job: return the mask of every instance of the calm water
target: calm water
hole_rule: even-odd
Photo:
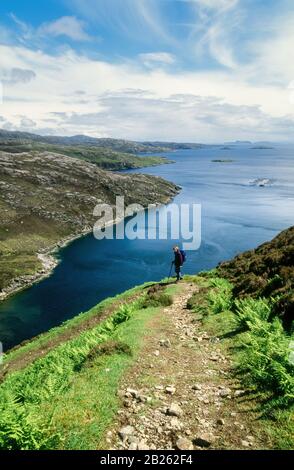
[[[203,212],[201,249],[196,252],[189,252],[184,272],[192,273],[211,268],[221,261],[230,258],[239,252],[252,248],[263,242],[273,238],[277,233],[293,224],[294,204],[294,147],[286,146],[278,146],[271,150],[253,150],[249,147],[242,146],[231,150],[216,148],[193,151],[180,151],[166,155],[177,162],[173,164],[142,170],[143,172],[161,176],[182,186],[183,190],[176,199],[176,203],[201,203]],[[0,339],[3,343],[5,350],[52,327],[57,325],[79,313],[88,309],[106,297],[115,295],[129,288],[147,281],[158,280],[168,275],[171,258],[170,252],[173,242],[159,241],[143,241],[113,240],[97,241],[90,235],[71,244],[60,253],[61,262],[51,277],[0,304]],[[258,178],[268,178],[273,180],[273,185],[268,187],[257,187],[248,185],[250,181]],[[233,163],[212,163],[212,159],[234,159]]]

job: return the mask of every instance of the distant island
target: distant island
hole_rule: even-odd
[[[274,149],[274,147],[266,146],[256,146],[251,148],[253,149],[251,150],[270,150]]]
[[[234,145],[251,145],[254,143],[250,141],[245,141],[237,140],[235,141],[229,142],[225,142],[224,146],[225,145],[229,145],[227,146]]]
[[[211,161],[214,163],[231,163],[235,161],[236,160],[228,159],[215,159]]]

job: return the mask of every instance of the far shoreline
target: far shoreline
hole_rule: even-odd
[[[75,241],[83,238],[93,233],[93,228],[88,227],[78,233],[60,240],[60,241],[56,243],[45,251],[36,253],[37,256],[42,263],[42,269],[34,274],[21,277],[12,281],[11,285],[0,293],[0,303],[4,302],[15,295],[22,292],[50,277],[61,261],[58,256],[61,251],[69,246]],[[120,219],[113,219],[105,224],[104,228],[117,225],[128,217],[124,217]],[[170,198],[170,199],[163,203],[154,204],[154,207],[162,207],[171,203],[180,192],[180,189],[177,195]],[[148,208],[144,207],[144,211]]]

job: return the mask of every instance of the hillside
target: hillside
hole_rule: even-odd
[[[166,280],[159,284],[148,284],[136,288],[113,299],[108,299],[87,312],[11,351],[5,358],[0,383],[0,449],[74,449],[78,450],[117,449],[141,450],[156,449],[204,450],[209,449],[293,449],[293,437],[294,365],[289,362],[288,350],[290,339],[283,331],[279,322],[270,323],[265,314],[270,312],[270,305],[266,302],[247,300],[235,305],[230,284],[212,272],[196,276],[189,276],[179,284]]]
[[[88,162],[67,156],[49,152],[30,152],[19,154],[0,152],[0,185],[1,189],[0,204],[0,218],[1,222],[0,235],[0,287],[3,298],[9,291],[31,282],[41,274],[46,274],[52,267],[53,260],[43,256],[60,242],[91,230],[95,222],[92,211],[99,201],[114,204],[116,195],[125,196],[126,205],[135,202],[145,206],[152,203],[159,204],[169,202],[180,189],[174,185],[156,177],[141,175],[124,175],[107,172]]]
[[[219,274],[232,282],[234,286],[233,291],[234,295],[241,298],[249,295],[256,298],[261,297],[272,297],[276,299],[273,311],[273,314],[282,318],[285,326],[290,329],[294,319],[294,226],[281,233],[273,240],[262,245],[256,249],[241,254],[232,260],[221,264],[218,268]]]
[[[108,149],[113,151],[132,154],[145,153],[164,152],[182,149],[195,149],[203,147],[205,145],[194,143],[184,143],[162,142],[138,142],[119,139],[105,138],[95,138],[83,135],[79,135],[70,137],[54,136],[42,136],[35,134],[23,132],[10,131],[2,130],[0,128],[0,143],[6,144],[34,144],[38,143],[62,146],[76,146]]]
[[[124,153],[120,151],[116,151],[106,147],[98,147],[90,145],[71,145],[53,144],[35,141],[36,140],[0,139],[0,151],[11,153],[19,153],[36,151],[41,152],[50,152],[57,153],[80,159],[95,164],[102,169],[119,171],[128,169],[141,168],[163,164],[172,163],[172,161],[167,159],[167,158],[155,156],[138,156],[128,153]]]

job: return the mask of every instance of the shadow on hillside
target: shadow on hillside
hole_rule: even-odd
[[[246,330],[242,327],[239,327],[235,329],[225,333],[219,336],[220,339],[223,339],[232,338],[238,335],[239,334],[243,333]]]

